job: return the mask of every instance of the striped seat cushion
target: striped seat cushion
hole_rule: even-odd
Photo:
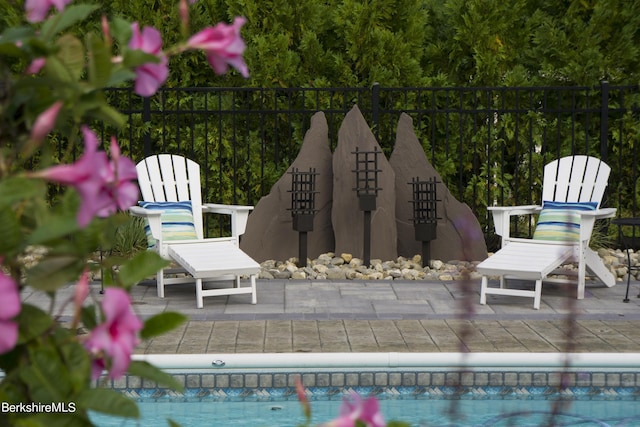
[[[592,211],[597,209],[597,202],[564,202],[544,201],[543,205],[533,237],[533,239],[540,240],[578,242],[580,235],[580,216],[579,211]]]
[[[140,202],[139,205],[146,209],[163,211],[161,216],[162,224],[162,237],[163,241],[187,240],[198,239],[194,224],[191,201],[181,201],[179,202]],[[156,241],[153,237],[147,220],[145,220],[145,230],[147,237],[148,247],[153,249],[156,245]]]

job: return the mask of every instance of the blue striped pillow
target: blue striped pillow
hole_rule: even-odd
[[[197,239],[197,236],[194,224],[191,201],[182,201],[178,202],[139,202],[140,206],[146,209],[163,211],[161,216],[162,224],[162,237],[163,241],[187,240]],[[153,237],[147,220],[145,220],[145,230],[147,237],[148,247],[153,249],[156,245],[156,241]]]
[[[578,242],[580,235],[580,216],[578,211],[591,211],[596,210],[598,204],[595,202],[564,202],[544,201],[543,205],[533,237],[533,239],[540,240]]]

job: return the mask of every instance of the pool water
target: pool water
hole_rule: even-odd
[[[462,398],[455,400],[437,398],[404,396],[400,397],[380,395],[378,399],[385,420],[397,420],[407,422],[412,426],[462,426],[485,427],[516,426],[520,427],[553,425],[560,426],[640,426],[640,402],[632,397],[609,399],[600,396],[596,398],[562,401],[562,407],[552,420],[552,407],[556,398],[505,396],[489,398]],[[219,400],[209,399],[182,402],[166,400],[139,403],[143,418],[135,420],[95,415],[91,418],[99,427],[127,427],[168,425],[166,419],[170,418],[185,427],[216,426],[243,427],[294,427],[305,421],[298,400],[263,400],[254,397],[243,400]],[[313,425],[331,420],[337,416],[341,402],[340,397],[322,400],[311,401]]]

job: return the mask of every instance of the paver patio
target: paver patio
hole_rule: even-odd
[[[140,283],[132,290],[134,309],[143,318],[167,310],[182,312],[190,320],[174,331],[140,344],[136,353],[248,353],[309,352],[455,352],[463,350],[474,352],[640,352],[640,299],[636,298],[640,284],[632,283],[630,303],[623,303],[626,282],[607,288],[596,282],[588,283],[585,300],[575,300],[575,288],[567,285],[544,284],[540,310],[534,310],[527,298],[491,296],[486,307],[479,304],[479,280],[467,284],[469,293],[457,282],[385,281],[327,281],[259,280],[258,285],[258,305],[251,305],[249,295],[240,295],[206,298],[203,309],[196,308],[194,287],[188,284],[167,287],[165,299],[157,298],[154,281]],[[56,310],[64,321],[71,317],[71,305],[62,308],[65,298],[72,296],[73,286],[69,285],[59,292]],[[569,347],[566,338],[566,315],[572,306],[576,314],[575,339]],[[46,308],[49,304],[48,297],[27,291],[26,301]],[[100,282],[92,284],[93,294],[99,299]]]

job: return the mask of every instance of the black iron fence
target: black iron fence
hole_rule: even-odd
[[[416,134],[427,156],[455,197],[471,206],[489,236],[492,226],[485,207],[492,205],[539,203],[543,165],[560,156],[571,154],[587,154],[600,157],[613,167],[605,206],[617,207],[622,216],[639,216],[638,156],[640,93],[639,87],[613,86],[603,82],[595,87],[495,87],[473,88],[385,88],[378,85],[367,88],[164,88],[151,98],[139,98],[126,89],[112,89],[108,95],[114,106],[128,116],[127,126],[117,134],[123,150],[136,161],[151,153],[165,152],[185,155],[199,162],[203,171],[203,195],[206,200],[230,203],[255,204],[285,171],[296,156],[314,113],[322,110],[327,118],[331,148],[335,148],[339,128],[347,112],[357,104],[388,157],[393,149],[397,122],[403,112],[412,117]],[[529,233],[528,224],[514,224],[516,232]],[[110,130],[102,129],[106,141]]]

